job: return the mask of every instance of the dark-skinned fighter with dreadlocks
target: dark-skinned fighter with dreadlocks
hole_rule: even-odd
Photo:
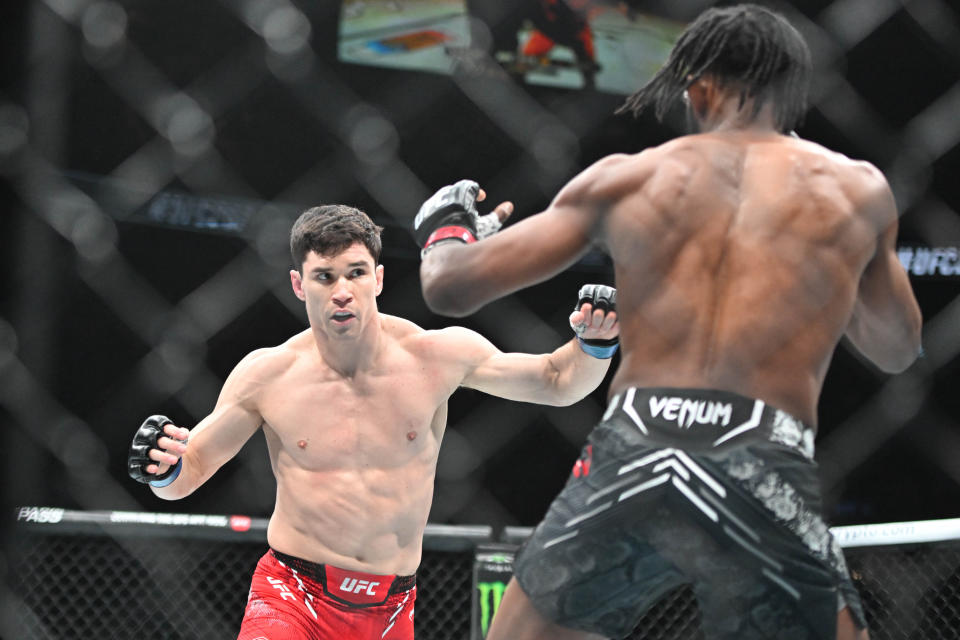
[[[494,299],[550,277],[574,263],[595,244],[605,247],[614,261],[623,356],[610,388],[611,401],[566,485],[515,560],[515,575],[494,618],[487,640],[621,638],[629,634],[643,614],[666,593],[687,583],[697,596],[704,638],[726,640],[867,638],[863,610],[840,550],[824,521],[813,455],[818,401],[831,356],[842,337],[884,372],[900,372],[919,354],[921,318],[910,284],[894,252],[898,215],[889,185],[877,169],[788,134],[803,115],[812,63],[802,36],[780,15],[752,4],[706,11],[683,32],[664,67],[622,107],[637,114],[651,106],[660,117],[681,96],[698,131],[635,155],[614,155],[601,160],[570,181],[545,210],[479,242],[473,229],[480,186],[463,181],[425,202],[415,222],[425,253],[421,271],[424,298],[436,312],[463,316]]]

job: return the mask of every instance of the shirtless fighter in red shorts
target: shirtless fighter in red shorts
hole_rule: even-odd
[[[307,210],[292,227],[291,248],[295,269],[290,272],[294,294],[306,304],[310,327],[279,346],[255,350],[243,359],[227,378],[213,412],[189,432],[164,416],[150,416],[134,437],[129,466],[131,477],[150,484],[158,497],[173,500],[192,494],[260,428],[264,430],[277,483],[277,499],[268,529],[269,550],[257,565],[239,638],[245,640],[332,639],[412,639],[416,570],[421,559],[422,538],[430,507],[437,456],[446,423],[448,398],[461,385],[509,399],[562,406],[578,401],[598,386],[608,369],[614,340],[619,330],[615,312],[606,312],[614,290],[590,284],[581,291],[585,302],[569,317],[581,335],[549,354],[504,354],[477,333],[457,326],[428,332],[408,321],[378,312],[376,299],[383,287],[384,268],[379,263],[381,230],[362,211],[334,204]]]

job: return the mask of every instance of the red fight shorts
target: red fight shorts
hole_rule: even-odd
[[[296,558],[270,549],[260,560],[254,573],[238,640],[413,640],[414,627],[413,620],[416,595],[415,576],[378,575],[345,570]]]

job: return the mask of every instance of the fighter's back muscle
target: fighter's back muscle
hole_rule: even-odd
[[[614,385],[713,386],[765,398],[809,420],[829,358],[850,317],[859,276],[876,247],[877,226],[864,215],[860,201],[863,168],[816,145],[779,136],[704,135],[684,138],[620,162],[624,187],[605,217],[603,235],[616,265],[621,328],[626,354]]]

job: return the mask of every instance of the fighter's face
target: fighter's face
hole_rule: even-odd
[[[291,279],[295,294],[306,303],[307,314],[312,327],[320,329],[331,338],[356,337],[377,313],[376,298],[383,289],[383,265],[377,266],[368,249],[361,243],[355,243],[339,254],[332,256],[322,256],[312,251],[308,253],[302,266],[302,275],[296,271],[291,271]]]

